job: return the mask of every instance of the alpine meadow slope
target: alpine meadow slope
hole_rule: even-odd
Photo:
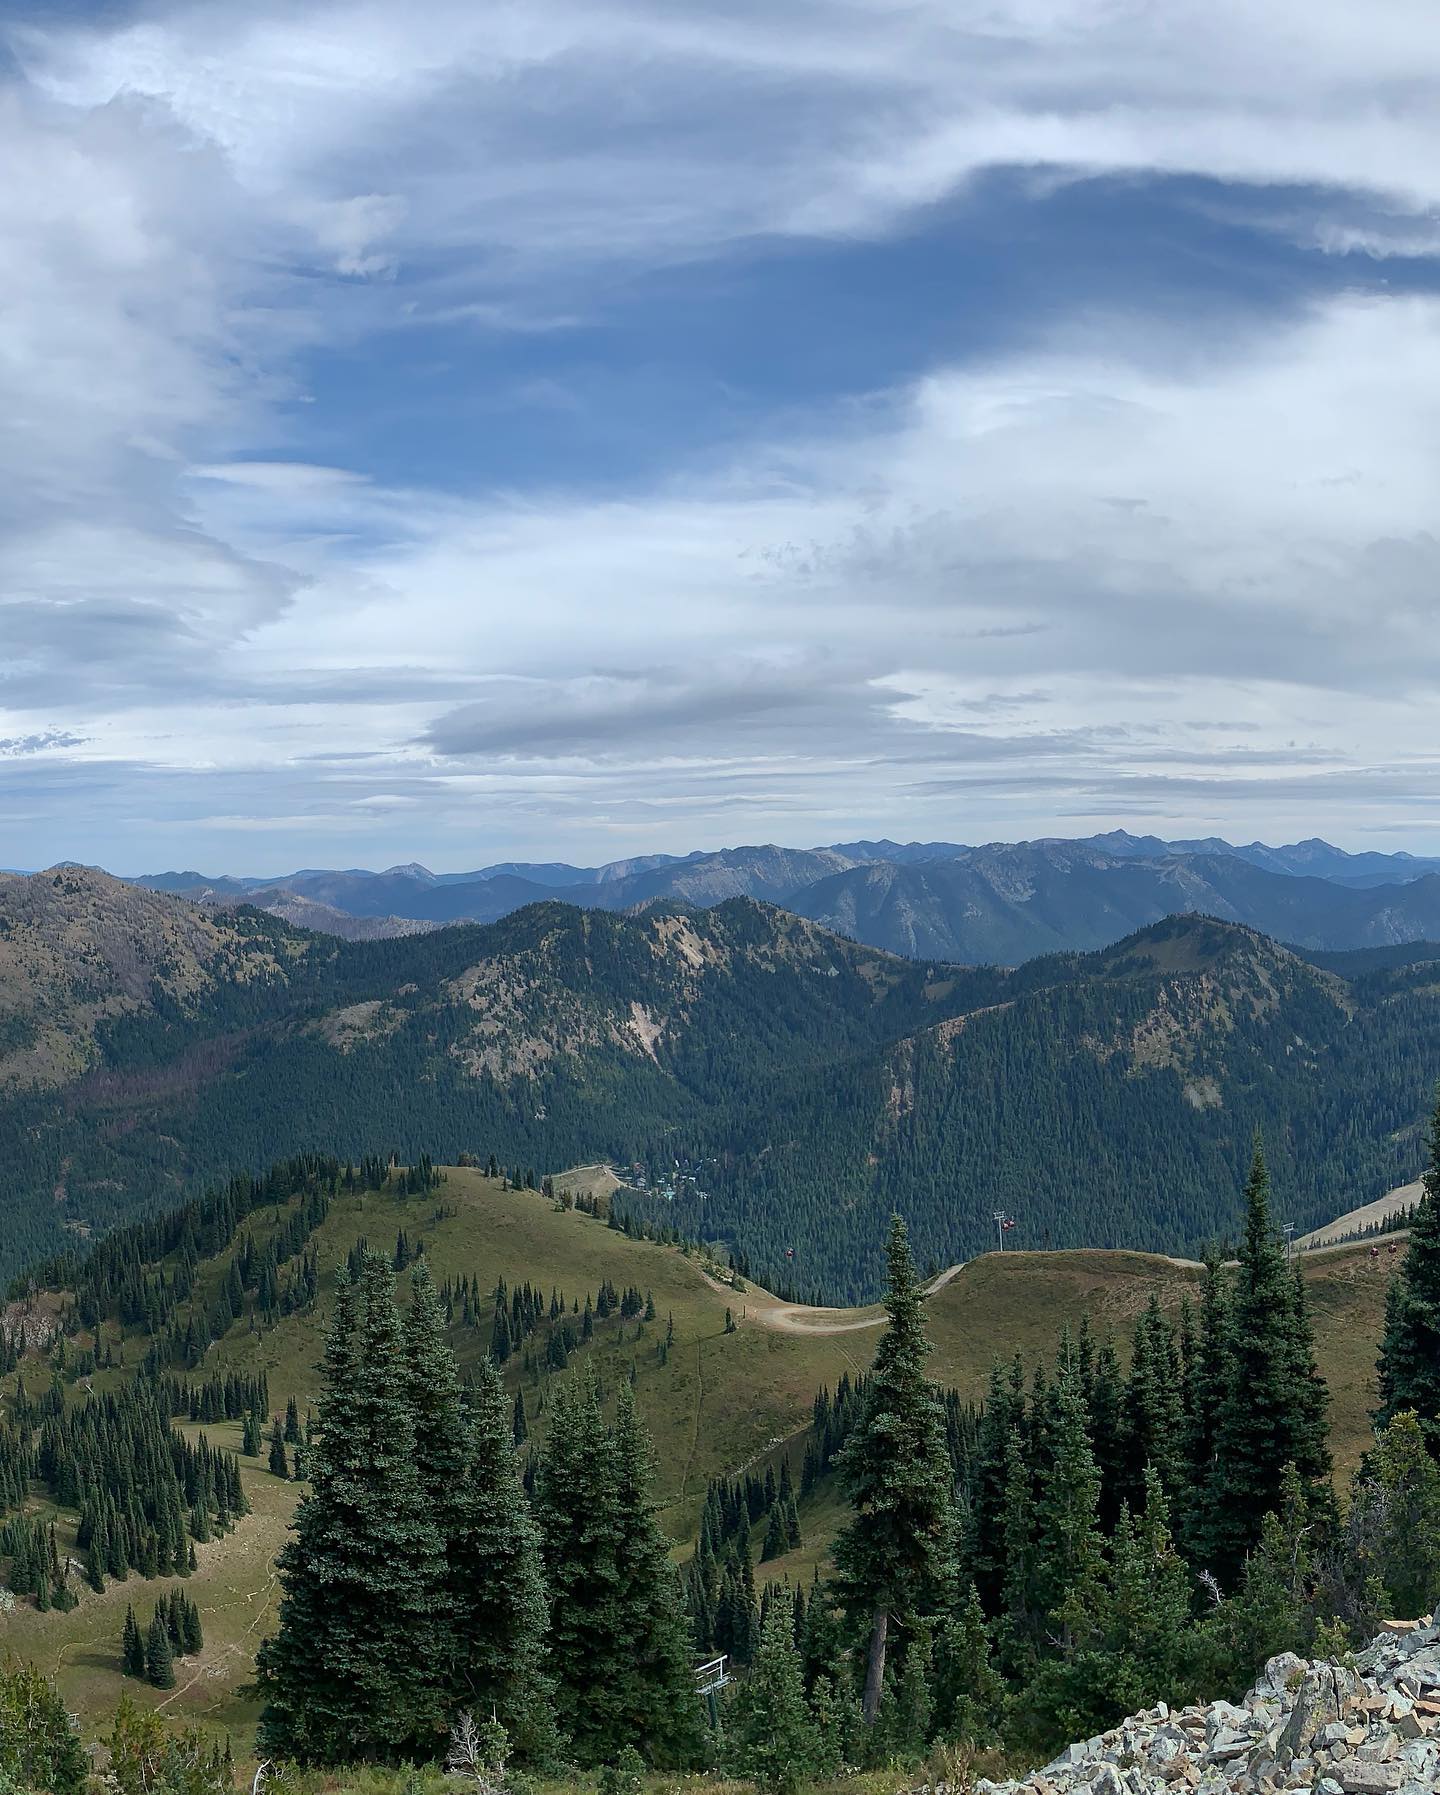
[[[769,1325],[777,1300],[761,1288],[728,1284],[725,1269],[670,1246],[636,1238],[533,1190],[507,1188],[478,1169],[446,1167],[436,1188],[407,1194],[399,1186],[338,1195],[300,1249],[318,1268],[314,1297],[264,1313],[250,1301],[209,1346],[170,1368],[193,1391],[264,1378],[270,1412],[282,1416],[293,1398],[302,1421],[319,1397],[321,1349],[341,1267],[365,1245],[388,1252],[404,1238],[408,1263],[397,1277],[402,1303],[420,1250],[452,1308],[448,1337],[465,1369],[494,1349],[497,1284],[513,1293],[529,1282],[565,1302],[505,1364],[507,1390],[524,1401],[531,1448],[544,1441],[549,1403],[570,1371],[591,1367],[610,1390],[629,1380],[655,1446],[661,1518],[682,1562],[689,1559],[711,1480],[789,1468],[798,1485],[817,1393],[864,1375],[876,1348],[884,1313],[878,1308],[805,1317],[815,1325],[791,1332]],[[122,1693],[233,1736],[243,1758],[259,1708],[250,1686],[256,1643],[274,1628],[278,1586],[272,1563],[301,1487],[271,1474],[263,1452],[239,1460],[250,1512],[227,1533],[196,1545],[197,1567],[184,1586],[201,1611],[206,1644],[168,1693],[123,1678],[118,1646],[127,1604],[141,1613],[169,1584],[132,1577],[79,1593],[69,1612],[21,1603],[6,1617],[6,1644],[55,1675],[67,1703],[88,1719],[109,1713]],[[967,1404],[983,1399],[995,1359],[1048,1360],[1066,1328],[1075,1336],[1086,1319],[1097,1343],[1112,1335],[1125,1362],[1132,1332],[1154,1298],[1172,1324],[1201,1297],[1201,1271],[1149,1254],[1088,1252],[988,1254],[957,1272],[926,1303],[934,1377]],[[1348,1475],[1368,1443],[1376,1357],[1393,1257],[1354,1247],[1302,1257],[1320,1366],[1332,1389],[1336,1471]],[[214,1320],[248,1240],[260,1256],[297,1212],[295,1200],[255,1208],[216,1252],[200,1259],[161,1343],[181,1342],[189,1320]],[[71,1341],[63,1379],[74,1400],[123,1392],[142,1369],[152,1338],[141,1321],[106,1321],[101,1333],[119,1364],[87,1372],[78,1356],[89,1331]],[[760,1565],[760,1574],[808,1585],[843,1516],[831,1481],[823,1480],[799,1500],[803,1542]],[[603,1283],[651,1299],[655,1315],[597,1317],[586,1339],[582,1317]],[[241,1421],[202,1414],[181,1430],[234,1453],[244,1444]],[[47,1499],[30,1511],[57,1524],[62,1547],[73,1543],[76,1512]],[[48,1373],[39,1353],[20,1372],[33,1394]],[[145,1269],[173,1276],[185,1258],[183,1246]],[[32,1318],[58,1313],[59,1295],[33,1299]],[[578,1342],[563,1358],[549,1342],[564,1327]],[[15,1375],[0,1378],[0,1398],[14,1397]],[[763,1522],[753,1528],[752,1555],[761,1557]]]

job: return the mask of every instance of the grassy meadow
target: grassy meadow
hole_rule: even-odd
[[[881,1310],[822,1311],[797,1308],[758,1288],[729,1289],[719,1268],[673,1248],[633,1239],[533,1191],[506,1190],[474,1169],[450,1169],[439,1190],[402,1200],[382,1191],[338,1198],[317,1237],[324,1280],[319,1311],[253,1330],[241,1321],[209,1353],[197,1377],[231,1369],[268,1375],[272,1411],[294,1395],[303,1413],[318,1398],[317,1365],[336,1265],[360,1239],[389,1254],[399,1229],[423,1241],[436,1280],[474,1274],[487,1298],[479,1328],[454,1330],[461,1361],[477,1359],[489,1345],[489,1293],[499,1278],[557,1289],[582,1308],[604,1280],[653,1293],[657,1320],[598,1322],[588,1355],[610,1383],[633,1374],[638,1402],[653,1436],[661,1517],[684,1555],[710,1478],[773,1461],[788,1447],[797,1474],[813,1396],[819,1387],[863,1372],[874,1349]],[[240,1461],[252,1512],[228,1537],[197,1547],[198,1569],[185,1586],[203,1614],[204,1650],[177,1664],[178,1687],[164,1694],[121,1677],[118,1640],[128,1602],[143,1624],[168,1582],[132,1578],[97,1595],[85,1587],[73,1612],[40,1614],[25,1602],[0,1618],[3,1646],[53,1672],[68,1703],[97,1731],[122,1693],[231,1735],[238,1755],[248,1753],[256,1706],[245,1694],[254,1646],[272,1626],[276,1591],[273,1563],[299,1492],[270,1473],[264,1459]],[[1136,1252],[993,1253],[961,1269],[929,1298],[934,1376],[971,1397],[982,1395],[993,1358],[1052,1353],[1061,1329],[1088,1314],[1098,1335],[1112,1330],[1122,1343],[1153,1293],[1172,1315],[1200,1283],[1198,1267]],[[1393,1257],[1361,1246],[1305,1255],[1303,1266],[1312,1301],[1320,1363],[1332,1389],[1337,1469],[1347,1475],[1367,1440],[1375,1351]],[[758,1572],[810,1581],[844,1515],[836,1492],[822,1488],[801,1510],[804,1544]],[[546,1373],[522,1371],[518,1354],[508,1369],[511,1388],[523,1388],[533,1436],[543,1435]],[[225,1256],[202,1269],[198,1300],[212,1296],[227,1268]],[[204,1430],[213,1441],[239,1451],[240,1424],[220,1423]],[[261,1212],[248,1225],[261,1241],[278,1218]],[[144,1344],[136,1335],[123,1342],[127,1362],[137,1362]],[[659,1348],[673,1316],[674,1342],[665,1363]],[[92,1380],[98,1387],[129,1374],[119,1369]],[[74,1516],[59,1516],[62,1539],[73,1534]]]

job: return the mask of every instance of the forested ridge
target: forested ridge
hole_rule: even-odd
[[[769,1285],[846,1301],[875,1294],[886,1217],[897,1206],[909,1216],[921,1262],[950,1263],[984,1248],[999,1205],[1017,1217],[1017,1245],[1126,1245],[1193,1253],[1237,1228],[1236,1192],[1253,1127],[1264,1123],[1287,1215],[1302,1230],[1413,1176],[1419,1164],[1418,1115],[1440,1044],[1440,999],[1432,963],[1316,967],[1241,926],[1177,917],[1098,954],[1052,956],[1013,970],[917,964],[863,948],[759,903],[739,899],[700,913],[669,907],[633,918],[543,902],[490,925],[377,942],[340,943],[243,911],[202,977],[152,965],[144,998],[102,1006],[71,1043],[85,1066],[75,1078],[1,1086],[0,1117],[14,1148],[1,1207],[0,1268],[7,1275],[79,1233],[97,1233],[291,1151],[449,1159],[476,1149],[545,1173],[594,1159],[641,1163],[674,1193],[620,1199],[637,1224],[721,1242]],[[96,903],[94,878],[53,895],[66,912]],[[183,904],[152,893],[129,893],[149,906]]]

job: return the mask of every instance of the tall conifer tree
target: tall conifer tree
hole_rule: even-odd
[[[1100,1478],[1089,1439],[1088,1422],[1073,1366],[1064,1363],[1058,1376],[1050,1430],[1050,1465],[1048,1475],[1040,1481],[1036,1505],[1035,1581],[1039,1608],[1059,1624],[1061,1651],[1074,1649],[1072,1613],[1092,1605],[1103,1567],[1103,1544],[1099,1526]]]
[[[1199,1301],[1199,1326],[1185,1382],[1185,1455],[1192,1493],[1202,1498],[1191,1503],[1185,1537],[1191,1553],[1200,1558],[1207,1556],[1208,1491],[1216,1474],[1216,1436],[1230,1378],[1230,1316],[1216,1252],[1205,1259],[1205,1280]]]
[[[1160,1310],[1158,1299],[1152,1295],[1134,1330],[1131,1370],[1125,1393],[1123,1433],[1124,1460],[1120,1496],[1137,1509],[1144,1500],[1147,1471],[1154,1468],[1173,1506],[1187,1488],[1183,1453],[1185,1433],[1181,1371],[1174,1333]]]
[[[604,1424],[593,1379],[573,1377],[563,1382],[549,1403],[547,1432],[536,1475],[535,1497],[552,1600],[551,1643],[557,1674],[556,1711],[561,1728],[581,1762],[602,1763],[621,1747],[614,1721],[614,1683],[619,1674],[616,1640],[619,1590],[617,1491],[614,1442]]]
[[[128,1606],[122,1634],[122,1660],[125,1674],[143,1680],[146,1674],[145,1640],[139,1629],[132,1606]]]
[[[145,1667],[147,1680],[158,1689],[173,1689],[176,1681],[173,1664],[173,1650],[165,1615],[158,1606],[147,1631],[145,1646]]]
[[[923,1297],[902,1219],[894,1217],[887,1244],[886,1326],[867,1382],[864,1409],[838,1460],[842,1479],[855,1514],[834,1548],[843,1604],[869,1628],[864,1702],[865,1723],[873,1727],[883,1690],[891,1620],[907,1625],[944,1609],[954,1582],[956,1537],[951,1465],[945,1440],[943,1403],[924,1371],[930,1348],[924,1325]]]
[[[577,1757],[584,1763],[610,1763],[627,1744],[642,1747],[658,1762],[683,1762],[698,1736],[699,1706],[691,1674],[685,1616],[664,1541],[650,1505],[648,1452],[626,1388],[621,1388],[616,1428],[605,1422],[593,1374],[564,1383],[549,1410],[547,1435],[536,1478],[536,1501],[552,1598],[551,1649],[556,1676],[556,1716]]]
[[[1226,1390],[1217,1423],[1214,1458],[1205,1498],[1204,1539],[1213,1570],[1227,1583],[1237,1577],[1247,1553],[1258,1542],[1262,1517],[1277,1506],[1287,1465],[1295,1465],[1312,1500],[1328,1500],[1328,1483],[1321,1489],[1322,1465],[1315,1450],[1314,1416],[1324,1388],[1314,1370],[1308,1320],[1299,1304],[1271,1218],[1269,1177],[1258,1140],[1245,1193],[1246,1217],[1231,1308]]]
[[[1430,1452],[1440,1458],[1440,1099],[1438,1095],[1429,1135],[1429,1162],[1423,1178],[1424,1193],[1413,1217],[1407,1251],[1387,1304],[1385,1329],[1379,1364],[1380,1405],[1375,1421],[1382,1428],[1407,1409],[1416,1412]]]
[[[806,1699],[800,1659],[795,1647],[789,1605],[776,1602],[766,1615],[753,1668],[737,1694],[732,1732],[733,1768],[773,1795],[791,1795],[814,1770],[820,1744]]]
[[[638,1417],[631,1387],[623,1383],[617,1392],[614,1431],[618,1485],[619,1555],[622,1572],[619,1615],[625,1672],[620,1691],[629,1711],[621,1717],[647,1745],[655,1761],[674,1766],[691,1761],[700,1743],[700,1717],[682,1591],[652,1499],[653,1455],[650,1441]]]
[[[366,1253],[357,1293],[342,1278],[325,1353],[317,1434],[308,1461],[311,1483],[279,1559],[283,1587],[278,1632],[264,1642],[257,1658],[258,1680],[267,1700],[258,1731],[263,1751],[307,1763],[335,1763],[430,1748],[445,1718],[436,1595],[444,1579],[443,1551],[420,1481],[389,1259]]]
[[[547,1668],[546,1639],[549,1621],[539,1530],[520,1482],[513,1445],[509,1403],[498,1370],[487,1360],[481,1362],[468,1397],[470,1414],[468,1456],[460,1497],[450,1516],[448,1547],[449,1584],[459,1652],[454,1668],[454,1691],[464,1706],[498,1717],[519,1757],[540,1764],[553,1757],[556,1747],[553,1682]]]
[[[1005,1569],[1002,1527],[1005,1505],[1007,1456],[1013,1420],[1013,1402],[998,1358],[992,1364],[989,1385],[979,1424],[975,1456],[970,1479],[971,1500],[964,1535],[964,1559],[985,1608],[992,1612],[998,1610]]]

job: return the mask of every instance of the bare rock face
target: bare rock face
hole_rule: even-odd
[[[1343,1666],[1323,1662],[1304,1671],[1289,1720],[1278,1742],[1281,1750],[1294,1757],[1308,1751],[1322,1729],[1345,1720],[1357,1709],[1364,1692],[1359,1675]]]
[[[1069,1746],[1052,1763],[1026,1777],[1001,1784],[980,1780],[976,1795],[1281,1795],[1281,1791],[1307,1791],[1314,1795],[1436,1795],[1440,1788],[1440,1627],[1429,1616],[1417,1622],[1392,1622],[1350,1666],[1330,1661],[1308,1662],[1289,1652],[1272,1657],[1242,1703],[1217,1702],[1173,1712],[1162,1702],[1093,1739]]]

